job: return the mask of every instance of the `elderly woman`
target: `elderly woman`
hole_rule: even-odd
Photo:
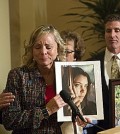
[[[60,34],[61,36],[65,42],[66,51],[65,49],[66,55],[66,61],[70,62],[77,61],[81,61],[81,58],[84,56],[86,47],[85,46],[84,40],[81,37],[79,33],[71,31],[72,30],[64,30],[63,32],[62,30]],[[95,104],[94,104],[91,102],[89,102],[86,100],[88,92],[89,92],[89,87],[88,89],[88,91],[85,97],[84,96],[84,101],[81,102],[80,100],[81,100],[79,96],[80,91],[78,94],[75,90],[71,90],[70,91],[74,102],[80,109],[80,105],[82,106],[82,110],[81,112],[85,115],[92,114],[96,113],[96,108]],[[67,122],[67,123],[62,124],[62,127],[64,131],[61,132],[64,134],[70,134],[74,133],[72,128],[71,130],[69,129],[73,127],[72,123],[68,122],[70,123]],[[94,132],[92,131],[95,131],[91,129],[91,126],[94,126],[89,124],[84,128],[83,132],[80,133],[84,134],[93,134]],[[67,83],[66,81],[68,78],[67,74],[65,76],[64,74],[63,81],[63,85],[64,89],[68,89],[68,85],[65,83]],[[67,106],[65,107],[64,108],[64,114],[66,115],[70,115],[70,112]],[[64,67],[64,72],[67,73],[67,68],[65,69]],[[73,71],[78,73],[77,69],[73,69],[76,71]],[[92,121],[94,125],[97,121]],[[83,77],[85,75],[87,75],[83,73]],[[90,121],[88,122],[92,122],[88,119],[86,119]],[[88,76],[86,76],[88,79],[89,80]],[[85,90],[81,90],[82,92]],[[68,129],[70,130],[68,133]],[[89,84],[88,83],[88,88],[89,86]],[[81,131],[81,129],[79,126],[80,130]],[[81,125],[81,123],[78,124]],[[72,92],[74,91],[75,91],[76,92]],[[77,91],[79,91],[78,89]],[[89,108],[88,106],[89,104]],[[79,132],[77,132],[79,133],[81,132]],[[94,109],[91,109],[92,108]]]
[[[12,134],[50,134],[54,133],[57,134],[61,134],[61,130],[60,127],[61,123],[58,123],[57,120],[56,112],[62,107],[66,105],[64,101],[62,99],[58,93],[56,96],[55,83],[55,70],[54,63],[57,58],[58,53],[60,56],[60,52],[64,52],[64,41],[63,41],[58,32],[54,27],[50,25],[51,26],[41,26],[36,29],[31,35],[29,42],[25,47],[25,53],[23,57],[23,59],[24,65],[11,70],[9,73],[5,90],[5,92],[12,92],[15,96],[15,100],[11,104],[11,105],[3,110],[3,123],[6,129],[9,130],[13,130]],[[59,51],[59,50],[63,50],[63,51]]]
[[[81,37],[79,33],[71,31],[72,30],[64,30],[63,32],[62,30],[60,34],[62,38],[66,44],[65,43],[66,49],[66,61],[70,61],[68,62],[75,61],[81,61],[81,59],[85,53],[85,49],[86,49],[84,41]]]

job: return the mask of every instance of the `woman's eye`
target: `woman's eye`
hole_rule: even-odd
[[[88,85],[86,83],[85,88],[88,88]]]
[[[54,47],[51,45],[46,45],[46,49],[52,49]]]
[[[40,49],[41,48],[40,45],[34,45],[35,50],[36,49]]]
[[[46,49],[52,49],[52,47],[51,46],[47,46]]]
[[[36,49],[40,49],[40,47],[38,46],[36,47],[34,48]]]
[[[75,87],[79,87],[81,85],[79,84],[74,84]]]

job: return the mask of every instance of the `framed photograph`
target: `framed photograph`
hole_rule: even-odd
[[[103,102],[102,93],[101,76],[100,61],[83,61],[79,62],[55,62],[56,83],[56,93],[58,94],[63,90],[67,90],[71,97],[73,101],[79,109],[80,113],[84,116],[82,117],[88,117],[92,120],[100,120],[104,118],[103,111]],[[57,118],[59,122],[66,121],[71,121],[72,110],[71,110],[70,106],[67,105],[60,109],[57,113]],[[76,103],[76,99],[77,97],[77,101]]]
[[[109,90],[110,96],[110,102],[109,107],[110,105],[110,126],[111,128],[116,126],[120,126],[120,79],[110,79],[109,82],[109,88],[110,92]]]

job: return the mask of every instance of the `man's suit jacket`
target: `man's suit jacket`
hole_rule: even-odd
[[[101,74],[102,86],[103,100],[103,104],[104,116],[104,120],[102,120],[98,121],[98,124],[97,125],[105,129],[109,129],[110,128],[109,119],[109,91],[108,87],[106,83],[104,71],[104,60],[105,52],[106,51],[102,52],[96,56],[90,59],[87,60],[93,60],[94,61],[99,60],[100,62],[101,70]],[[102,130],[96,127],[91,128],[93,127],[90,128],[93,129],[94,129],[94,133],[92,134],[95,134],[100,131],[102,131]]]

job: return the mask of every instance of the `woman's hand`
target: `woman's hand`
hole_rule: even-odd
[[[8,92],[10,93],[1,93],[0,96],[0,108],[2,108],[10,105],[10,102],[13,102],[15,97],[12,93]]]
[[[86,122],[82,121],[79,117],[80,116],[76,116],[76,121],[78,126],[84,127],[89,123],[92,121],[88,118],[85,118]]]
[[[66,105],[66,104],[60,96],[61,95],[57,95],[49,101],[46,106],[47,109],[49,114],[50,115],[56,112],[62,107]]]

